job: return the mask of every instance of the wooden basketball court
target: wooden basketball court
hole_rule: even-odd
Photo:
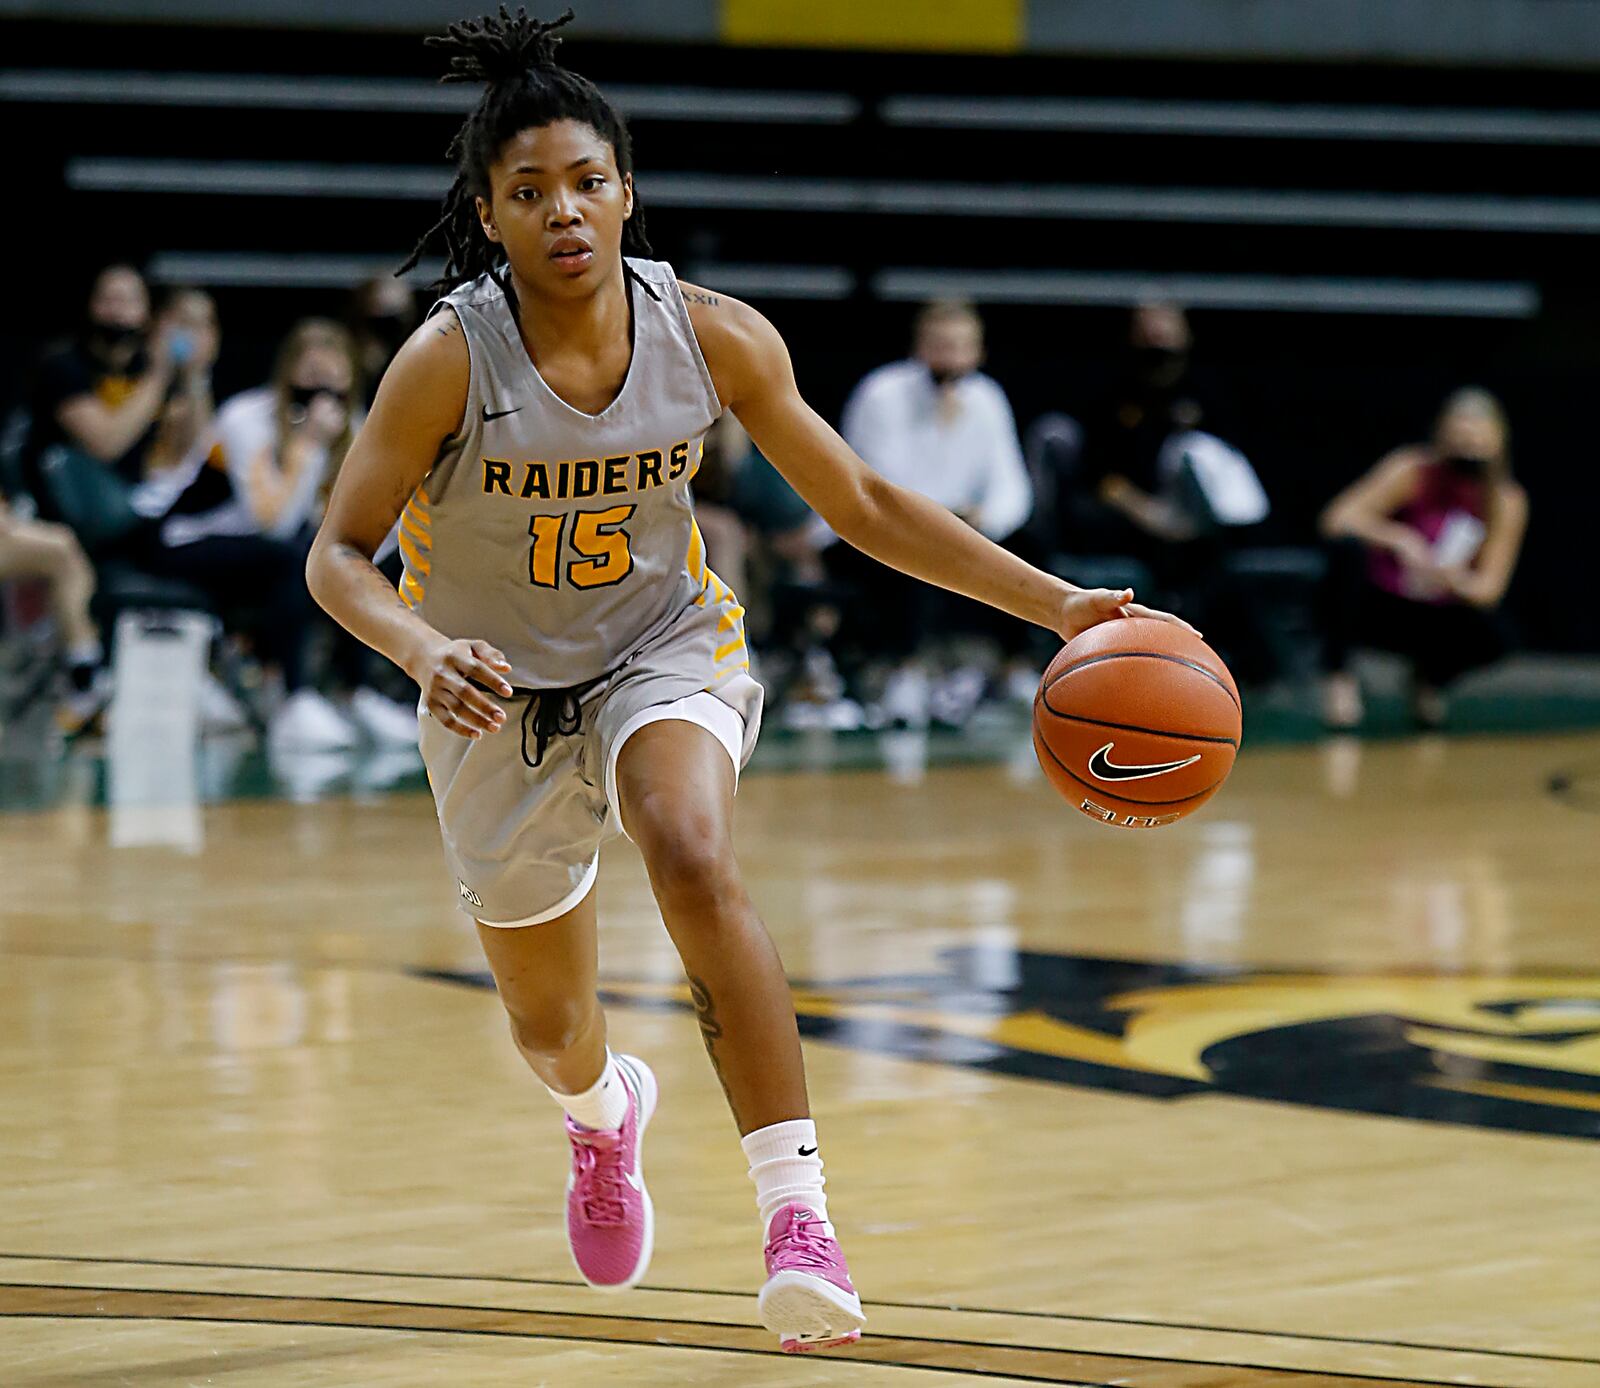
[[[581,1287],[565,1253],[561,1216],[566,1148],[557,1112],[513,1053],[471,934],[456,914],[425,795],[230,803],[205,810],[203,852],[109,847],[106,810],[81,805],[0,815],[0,1382],[11,1388],[468,1384],[927,1385],[1054,1383],[1173,1388],[1446,1383],[1561,1388],[1600,1384],[1600,1249],[1593,1212],[1600,1133],[1600,737],[1351,743],[1247,753],[1223,795],[1190,822],[1147,834],[1112,832],[1072,814],[1034,774],[997,767],[750,775],[740,795],[741,856],[796,985],[834,1209],[870,1319],[860,1347],[827,1357],[785,1358],[755,1320],[761,1239],[742,1159],[634,850],[612,844],[602,866],[603,961],[614,1041],[649,1058],[664,1088],[647,1155],[659,1222],[647,1286],[610,1298]]]

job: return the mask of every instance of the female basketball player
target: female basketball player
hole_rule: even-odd
[[[436,228],[449,252],[442,305],[397,354],[344,465],[307,570],[314,595],[337,620],[410,673],[422,688],[421,737],[449,864],[485,949],[520,1052],[566,1112],[573,1157],[566,1218],[574,1262],[592,1286],[630,1287],[643,1275],[652,1249],[653,1211],[640,1176],[640,1141],[657,1102],[657,1082],[642,1061],[609,1053],[597,992],[595,877],[600,841],[620,828],[640,847],[665,924],[684,962],[705,1042],[744,1141],[767,1241],[761,1317],[791,1352],[855,1340],[864,1320],[827,1212],[796,1027],[782,964],[740,881],[729,832],[736,779],[757,735],[762,689],[749,675],[740,605],[707,567],[688,492],[706,428],[732,409],[762,451],[842,537],[888,564],[1069,636],[1108,618],[1139,613],[1128,592],[1079,591],[1022,563],[934,504],[878,479],[799,397],[785,346],[768,321],[741,302],[681,282],[650,256],[634,194],[629,134],[593,84],[555,63],[555,27],[501,10],[499,17],[458,24],[434,43],[451,55],[448,79],[485,81],[488,89],[450,148],[460,168]],[[397,596],[370,561],[398,516],[407,569]]]

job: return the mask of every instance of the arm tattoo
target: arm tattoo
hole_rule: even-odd
[[[412,610],[400,599],[397,589],[392,588],[388,580],[377,567],[372,558],[347,541],[339,541],[330,546],[330,554],[342,564],[348,565],[360,576],[357,581],[370,586],[375,580],[389,593],[392,606],[409,614]]]
[[[715,1004],[705,980],[687,974],[692,1001],[701,1030],[703,1042],[712,1066],[732,1111],[736,1124],[740,1120],[716,1050],[716,1043],[723,1038],[723,1028],[715,1013]]]
[[[436,326],[435,331],[442,336],[447,336],[460,331],[459,319],[453,314],[446,314],[442,316],[442,321]]]
[[[720,301],[716,296],[692,290],[686,290],[682,292],[686,301],[714,307],[718,306]]]

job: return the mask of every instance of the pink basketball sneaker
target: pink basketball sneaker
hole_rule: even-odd
[[[566,1122],[572,1153],[572,1167],[567,1186],[567,1225],[570,1249],[577,1268],[589,1285],[604,1290],[621,1290],[634,1286],[645,1274],[653,1249],[653,1207],[642,1178],[641,1139],[657,1104],[658,1086],[651,1070],[638,1058],[618,1055],[616,1061],[630,1095],[629,1114],[619,1129],[608,1131],[588,1129],[568,1118]]]
[[[768,1276],[757,1303],[764,1326],[780,1335],[781,1348],[790,1354],[834,1347],[858,1341],[865,1318],[840,1247],[816,1213],[803,1204],[792,1203],[780,1208],[770,1223],[764,1257]]]

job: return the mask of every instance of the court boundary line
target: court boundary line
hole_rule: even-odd
[[[1517,1361],[1600,1366],[1600,1358],[1317,1333],[1222,1326],[1193,1322],[1172,1321],[868,1298],[868,1304],[886,1308],[971,1315],[987,1315],[1151,1329],[1162,1329],[1439,1353],[1473,1355]],[[494,1283],[521,1286],[582,1289],[587,1285],[578,1279],[536,1278],[497,1274],[440,1273],[176,1259],[122,1258],[100,1255],[21,1253],[0,1250],[0,1260],[41,1261],[156,1268],[186,1268],[222,1271],[254,1271],[312,1275]],[[642,1283],[633,1290],[669,1294],[717,1296],[753,1300],[755,1292]],[[1223,1364],[1218,1367],[1266,1367]],[[591,1312],[572,1312],[576,1315],[599,1315]]]
[[[586,1321],[615,1321],[766,1333],[761,1326],[681,1317],[626,1316],[613,1313],[497,1307],[445,1302],[415,1302],[344,1296],[306,1297],[277,1293],[39,1283],[0,1281],[0,1291],[49,1291],[127,1294],[156,1297],[214,1297],[226,1301],[279,1303],[313,1301],[337,1305],[414,1308],[419,1311],[455,1311],[513,1315],[542,1315]],[[1461,1388],[1459,1379],[1442,1380],[1374,1374],[1360,1371],[1295,1368],[1278,1365],[1100,1350],[1089,1350],[944,1337],[884,1334],[872,1336],[876,1346],[900,1344],[1136,1361],[1162,1367],[1190,1366],[1203,1368],[1236,1369],[1303,1378],[1310,1384],[1331,1378],[1407,1388]],[[340,1329],[395,1331],[416,1334],[467,1334],[508,1338],[570,1340],[579,1343],[623,1344],[776,1357],[784,1351],[723,1344],[683,1344],[667,1341],[629,1341],[615,1338],[480,1327],[439,1327],[236,1317],[177,1312],[148,1315],[122,1315],[96,1312],[17,1312],[0,1309],[0,1319],[151,1320],[317,1327]],[[1116,1388],[1116,1383],[1063,1380],[1021,1370],[988,1369],[877,1359],[844,1354],[837,1361],[990,1378],[1061,1384],[1071,1388]],[[1515,1388],[1511,1385],[1480,1384],[1474,1388]]]
[[[762,1350],[740,1346],[683,1344],[661,1341],[647,1343],[573,1334],[523,1332],[467,1327],[451,1329],[416,1326],[361,1324],[300,1320],[254,1320],[244,1316],[234,1317],[177,1313],[158,1316],[119,1316],[69,1312],[27,1313],[0,1311],[0,1320],[91,1320],[226,1325],[277,1326],[293,1329],[310,1328],[352,1332],[401,1333],[411,1335],[520,1339],[540,1343],[628,1347],[646,1350],[686,1350],[702,1353],[729,1353],[762,1357],[782,1354],[780,1350]],[[1013,1382],[1055,1383],[1063,1388],[1119,1388],[1113,1383],[1103,1381],[1050,1379],[1031,1374],[876,1360],[838,1358],[835,1363],[857,1363],[879,1368],[940,1373]],[[1427,1388],[1460,1388],[1459,1384],[1440,1382]],[[1485,1385],[1485,1388],[1515,1388],[1511,1385]]]

